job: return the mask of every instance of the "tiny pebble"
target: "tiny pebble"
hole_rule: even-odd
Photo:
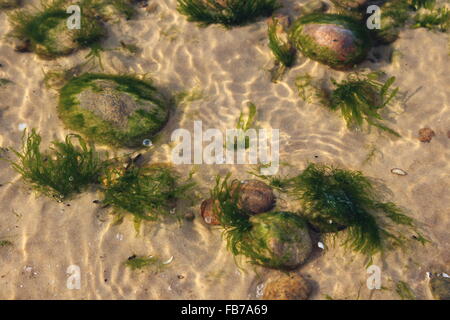
[[[18,125],[18,129],[21,131],[23,131],[27,128],[27,124],[25,123],[21,123]]]
[[[325,247],[323,243],[322,242],[318,242],[318,247],[322,249],[325,249]]]

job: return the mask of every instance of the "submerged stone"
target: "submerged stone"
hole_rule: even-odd
[[[293,213],[283,212],[270,212],[256,215],[251,217],[252,228],[245,237],[246,246],[253,247],[253,251],[258,253],[258,259],[253,259],[253,262],[268,267],[284,269],[292,269],[297,267],[304,263],[308,258],[312,250],[312,243],[307,226],[303,219]]]
[[[439,275],[440,276],[435,276],[430,279],[429,286],[434,298],[437,300],[450,300],[450,278]]]
[[[311,292],[311,287],[307,281],[300,275],[295,273],[286,274],[282,273],[278,273],[267,280],[267,283],[264,290],[263,299],[266,300],[307,300]]]
[[[73,30],[68,28],[68,21],[70,14],[66,12],[66,8],[59,4],[55,4],[40,11],[34,12],[29,12],[22,10],[19,12],[14,12],[10,16],[10,21],[13,26],[11,33],[11,37],[28,44],[30,50],[35,52],[40,57],[44,59],[53,59],[57,57],[67,55],[79,49],[98,47],[99,43],[106,34],[104,26],[94,17],[92,12],[86,11],[81,15],[80,28],[74,26]],[[25,52],[25,50],[17,50],[15,51]]]
[[[148,82],[129,76],[118,76],[99,74],[86,74],[73,79],[61,89],[59,110],[59,116],[69,128],[92,138],[94,141],[115,146],[134,147],[141,146],[144,140],[150,138],[162,129],[168,119],[169,109],[164,97]]]
[[[237,196],[238,205],[239,208],[245,210],[245,212],[251,215],[258,214],[269,211],[274,207],[276,200],[272,188],[263,182],[258,180],[245,180],[241,182],[235,180],[231,186],[231,192],[233,196]],[[213,200],[211,199],[207,199],[202,202],[200,210],[205,223],[213,225],[219,225],[220,222],[216,212],[214,211]],[[215,210],[220,210],[219,202],[216,199]],[[240,193],[237,195],[236,192]]]
[[[212,199],[207,199],[202,202],[201,207],[201,215],[203,219],[206,224],[215,225],[219,225],[220,223],[216,213],[214,212],[213,201]],[[216,206],[218,206],[218,202],[216,199]]]
[[[245,210],[251,214],[257,214],[269,211],[274,207],[275,203],[275,196],[273,192],[272,188],[265,183],[261,181],[257,180],[245,180],[240,183],[239,190],[239,207]]]
[[[295,22],[290,34],[290,38],[292,42],[305,56],[336,69],[345,69],[350,68],[364,60],[371,45],[367,32],[361,24],[356,20],[350,17],[333,14],[310,14],[302,17]]]

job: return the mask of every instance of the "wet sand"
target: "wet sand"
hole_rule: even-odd
[[[137,18],[109,25],[105,48],[120,48],[120,41],[136,43],[143,50],[136,56],[129,56],[119,50],[106,51],[103,55],[104,72],[147,74],[154,78],[156,84],[172,94],[201,91],[201,98],[181,104],[163,131],[161,137],[147,155],[154,162],[170,161],[173,145],[169,137],[176,128],[193,129],[193,120],[201,120],[204,128],[231,129],[249,100],[257,106],[256,124],[259,128],[280,129],[280,161],[290,164],[281,169],[282,174],[296,174],[309,162],[327,163],[362,172],[384,184],[390,191],[389,199],[404,207],[409,215],[418,221],[431,242],[424,247],[414,240],[407,249],[387,252],[383,257],[375,256],[374,263],[382,268],[382,290],[369,290],[366,286],[367,275],[363,257],[330,243],[326,251],[316,247],[310,261],[297,270],[314,284],[312,299],[400,299],[394,289],[398,280],[407,282],[419,299],[430,299],[425,272],[449,272],[450,260],[450,140],[447,133],[450,128],[450,76],[449,35],[420,29],[403,31],[392,47],[395,53],[391,64],[387,47],[373,49],[371,55],[380,58],[365,61],[360,67],[383,71],[397,78],[395,85],[401,88],[400,99],[383,111],[387,125],[398,131],[402,137],[396,138],[372,129],[369,133],[349,131],[340,116],[317,105],[303,102],[298,96],[294,78],[306,72],[318,78],[344,78],[346,73],[333,70],[300,56],[294,67],[276,84],[269,81],[272,56],[267,45],[267,28],[264,20],[251,25],[226,31],[220,25],[201,28],[176,12],[176,0],[159,1],[155,12],[149,13],[140,8]],[[204,225],[199,216],[199,202],[193,208],[177,208],[182,213],[190,210],[196,213],[195,221],[182,223],[144,224],[139,235],[135,232],[132,219],[128,218],[119,226],[112,226],[113,216],[92,201],[102,196],[93,189],[68,202],[59,203],[31,192],[6,162],[0,162],[0,240],[10,240],[14,245],[0,248],[0,299],[254,299],[269,270],[243,264],[245,271],[238,269],[221,236],[221,231]],[[68,132],[56,115],[57,93],[44,87],[44,71],[71,67],[83,61],[87,51],[53,61],[42,61],[33,54],[19,54],[3,39],[0,43],[0,78],[8,78],[15,83],[0,89],[0,147],[20,148],[23,127],[36,128],[41,134],[45,145],[55,139],[63,139]],[[206,198],[216,175],[231,172],[240,179],[249,178],[249,165],[202,165],[195,177],[199,185],[196,192]],[[174,257],[162,272],[132,271],[122,264],[132,254],[158,256],[165,260]],[[81,268],[81,290],[68,290],[66,270],[72,264]],[[428,126],[437,133],[429,144],[418,141],[418,130]],[[299,210],[298,203],[284,197],[277,202],[280,209]],[[284,0],[285,6],[281,11],[297,17],[299,11],[293,1]],[[9,30],[6,14],[0,12],[0,36],[4,37]],[[391,168],[402,168],[408,176],[392,175]],[[175,167],[185,177],[193,166]],[[364,161],[375,147],[376,151],[370,162]]]

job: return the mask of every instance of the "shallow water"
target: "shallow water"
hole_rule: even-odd
[[[310,261],[298,270],[314,284],[312,299],[323,299],[327,296],[337,299],[398,299],[394,284],[400,280],[407,282],[419,299],[429,299],[425,272],[450,272],[450,208],[450,140],[447,133],[450,128],[450,71],[448,34],[431,32],[423,29],[405,30],[392,46],[396,53],[393,63],[388,62],[389,48],[377,48],[381,60],[364,62],[360,67],[384,71],[395,78],[404,98],[385,111],[386,124],[398,131],[403,138],[393,138],[374,129],[370,133],[349,131],[339,116],[319,106],[303,102],[298,96],[294,82],[298,75],[308,73],[315,77],[343,79],[345,74],[300,57],[295,65],[278,84],[270,82],[271,54],[268,48],[265,21],[226,31],[218,26],[199,28],[176,12],[176,0],[159,1],[156,12],[148,13],[141,8],[137,18],[109,25],[106,47],[112,49],[120,47],[120,41],[135,42],[143,51],[136,56],[128,56],[118,49],[103,53],[104,72],[147,74],[155,79],[157,85],[172,93],[201,91],[201,98],[181,104],[147,156],[154,161],[170,161],[172,145],[170,135],[177,127],[192,130],[194,120],[201,120],[204,128],[231,129],[249,100],[257,105],[257,127],[280,129],[280,161],[290,164],[282,169],[282,173],[298,173],[308,161],[326,163],[362,171],[368,176],[379,180],[390,189],[389,199],[406,208],[409,215],[418,221],[432,243],[424,247],[413,241],[408,249],[392,251],[373,260],[382,270],[382,285],[386,290],[369,290],[366,285],[367,274],[363,257],[344,250],[337,244],[324,251],[317,247]],[[237,299],[256,298],[257,288],[270,271],[245,265],[243,271],[238,268],[221,238],[221,231],[202,224],[198,204],[191,208],[178,208],[182,212],[193,209],[197,216],[193,222],[146,225],[137,236],[131,218],[118,226],[111,225],[112,216],[93,201],[101,196],[94,191],[88,192],[67,203],[60,203],[32,194],[6,162],[0,162],[0,238],[12,241],[14,246],[0,248],[0,299]],[[19,148],[23,127],[37,128],[46,144],[55,139],[61,139],[68,133],[56,115],[57,93],[43,86],[44,71],[73,66],[83,61],[87,51],[53,61],[42,61],[32,54],[19,54],[4,39],[0,43],[0,77],[12,80],[16,84],[0,89],[0,146]],[[202,165],[196,176],[200,196],[206,197],[217,173],[231,172],[241,179],[248,178],[249,165]],[[160,256],[164,261],[173,256],[173,260],[162,272],[134,271],[125,268],[123,262],[132,254]],[[81,290],[68,290],[66,269],[71,265],[79,265],[81,272]],[[420,143],[416,133],[423,127],[431,127],[437,134],[430,143]],[[9,31],[6,14],[0,12],[0,37]],[[281,208],[297,210],[297,203],[282,198],[278,203]],[[291,15],[298,15],[294,1],[283,0]],[[392,175],[391,168],[402,168],[408,176]],[[185,176],[193,166],[176,167]],[[364,162],[373,147],[377,150],[370,162]]]

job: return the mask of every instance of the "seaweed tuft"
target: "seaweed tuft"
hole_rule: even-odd
[[[249,0],[245,1],[237,0],[178,0],[178,6],[177,8],[180,13],[187,16],[189,21],[198,22],[200,25],[205,26],[212,24],[220,24],[228,28],[235,26],[241,26],[252,22],[261,17],[268,17],[276,10],[281,7],[277,0]]]
[[[101,160],[93,145],[88,143],[81,137],[73,134],[67,135],[64,142],[54,141],[50,151],[44,152],[40,152],[41,137],[34,129],[28,134],[24,132],[22,151],[13,150],[18,159],[16,162],[11,161],[12,166],[22,177],[27,182],[36,190],[45,195],[56,198],[59,202],[75,194],[79,193],[85,189],[88,185],[98,183],[99,176],[105,165]],[[74,144],[74,140],[79,145]]]
[[[103,203],[106,205],[111,205],[119,215],[126,213],[133,214],[136,228],[138,232],[142,221],[157,221],[174,213],[177,199],[188,199],[187,193],[195,184],[190,181],[180,184],[179,177],[170,166],[162,165],[152,165],[152,166],[141,168],[133,166],[127,169],[120,167],[112,166],[104,171],[106,172],[102,180],[105,186]]]
[[[158,257],[154,256],[140,256],[132,255],[124,262],[125,266],[130,268],[132,270],[139,270],[147,268],[149,268],[153,269],[158,272],[162,270],[164,266],[164,265]]]
[[[414,20],[413,28],[424,28],[435,31],[446,32],[450,29],[450,10],[444,7],[432,9],[422,13],[418,13],[414,16],[413,20]]]
[[[309,164],[307,168],[300,174],[292,179],[292,185],[289,192],[302,203],[305,218],[321,232],[335,232],[346,228],[346,237],[343,244],[369,257],[388,248],[403,245],[406,238],[402,232],[416,231],[413,219],[404,214],[398,206],[391,202],[384,202],[380,200],[380,195],[375,189],[371,181],[360,172],[340,169],[318,164]]]
[[[366,75],[355,73],[349,74],[347,78],[341,82],[331,79],[335,88],[330,93],[323,90],[319,93],[321,104],[333,111],[340,111],[349,128],[361,128],[365,122],[370,126],[374,126],[398,137],[400,136],[397,132],[381,123],[382,119],[379,111],[391,103],[397,94],[399,90],[398,88],[391,89],[395,81],[395,77],[390,77],[384,82],[380,80],[382,74],[377,72],[372,72]]]
[[[294,64],[296,52],[292,45],[287,41],[283,41],[278,35],[278,31],[280,26],[280,22],[276,18],[272,18],[272,23],[269,24],[268,28],[269,42],[269,46],[276,60],[285,67],[289,68]]]

